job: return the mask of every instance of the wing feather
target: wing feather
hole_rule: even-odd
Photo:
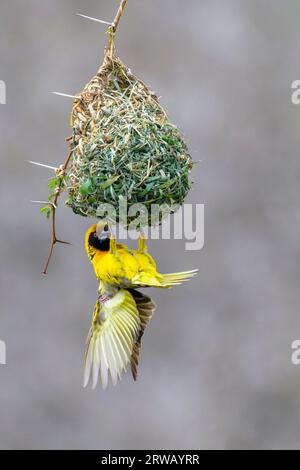
[[[133,296],[137,306],[141,322],[141,326],[139,335],[134,345],[131,357],[131,369],[133,378],[136,382],[138,373],[139,358],[142,345],[142,339],[144,335],[146,329],[156,310],[156,305],[151,298],[139,292],[134,290],[129,290]]]
[[[102,337],[100,337],[100,349],[101,353],[100,355],[101,359],[100,363],[101,371],[101,381],[104,389],[107,388],[108,382],[108,363],[104,346],[104,338]]]
[[[88,385],[91,377],[93,390],[96,387],[100,376],[103,388],[107,387],[110,375],[113,385],[116,385],[122,374],[126,369],[131,360],[135,345],[139,337],[142,323],[136,303],[132,294],[126,290],[119,290],[113,298],[103,303],[97,302],[94,312],[93,324],[88,337],[85,356],[84,371],[84,387]]]

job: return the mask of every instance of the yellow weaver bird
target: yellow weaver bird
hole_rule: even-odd
[[[147,296],[135,290],[139,288],[152,287],[168,289],[181,284],[195,276],[198,270],[163,275],[157,272],[155,261],[148,252],[145,238],[140,236],[138,250],[131,250],[126,245],[118,244],[115,239],[110,233],[107,225],[101,224],[95,224],[86,232],[85,245],[87,254],[94,268],[95,274],[99,282],[99,297],[95,306],[92,326],[87,340],[84,364],[84,386],[87,386],[91,377],[93,389],[97,386],[99,375],[104,389],[108,386],[109,374],[115,386],[130,363],[133,377],[136,381],[142,338],[146,328],[156,309],[155,303]]]

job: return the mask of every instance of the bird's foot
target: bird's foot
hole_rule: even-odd
[[[138,252],[142,254],[146,254],[148,253],[147,240],[145,234],[142,232],[141,231],[138,241]]]
[[[117,250],[117,243],[116,238],[112,235],[110,239],[110,253],[112,254],[116,254]]]
[[[103,294],[99,296],[98,300],[101,305],[105,304],[108,301],[112,299],[112,296]]]

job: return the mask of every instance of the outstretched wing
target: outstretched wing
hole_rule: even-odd
[[[125,290],[120,290],[114,297],[104,302],[98,301],[95,307],[93,324],[88,337],[85,356],[84,367],[84,387],[88,385],[91,375],[93,390],[97,386],[99,375],[100,374],[103,389],[107,388],[109,378],[109,374],[115,386],[123,373],[126,369],[131,360],[135,344],[139,337],[141,329],[141,321],[136,303],[131,293]]]
[[[140,333],[134,345],[132,354],[131,359],[131,369],[133,377],[135,381],[137,380],[139,360],[139,357],[142,344],[142,340],[145,330],[153,316],[155,312],[157,307],[151,298],[139,292],[134,290],[130,290],[131,293],[136,303],[138,310],[140,318],[141,324]]]

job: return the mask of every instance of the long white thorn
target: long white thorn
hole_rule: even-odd
[[[51,166],[36,162],[30,161],[29,162],[29,163],[34,165],[49,169],[56,171],[58,169],[55,167]]]
[[[107,25],[112,26],[112,24],[113,23],[109,22],[99,19],[95,18],[81,14],[77,13],[79,14],[75,14],[78,16],[92,21]]]
[[[70,98],[74,99],[78,99],[78,97],[73,95],[63,93],[57,92],[52,92],[52,94],[59,96]]]
[[[42,205],[46,205],[54,207],[56,210],[57,206],[53,203],[48,201],[37,201],[31,200],[33,201],[29,201],[32,203]]]

